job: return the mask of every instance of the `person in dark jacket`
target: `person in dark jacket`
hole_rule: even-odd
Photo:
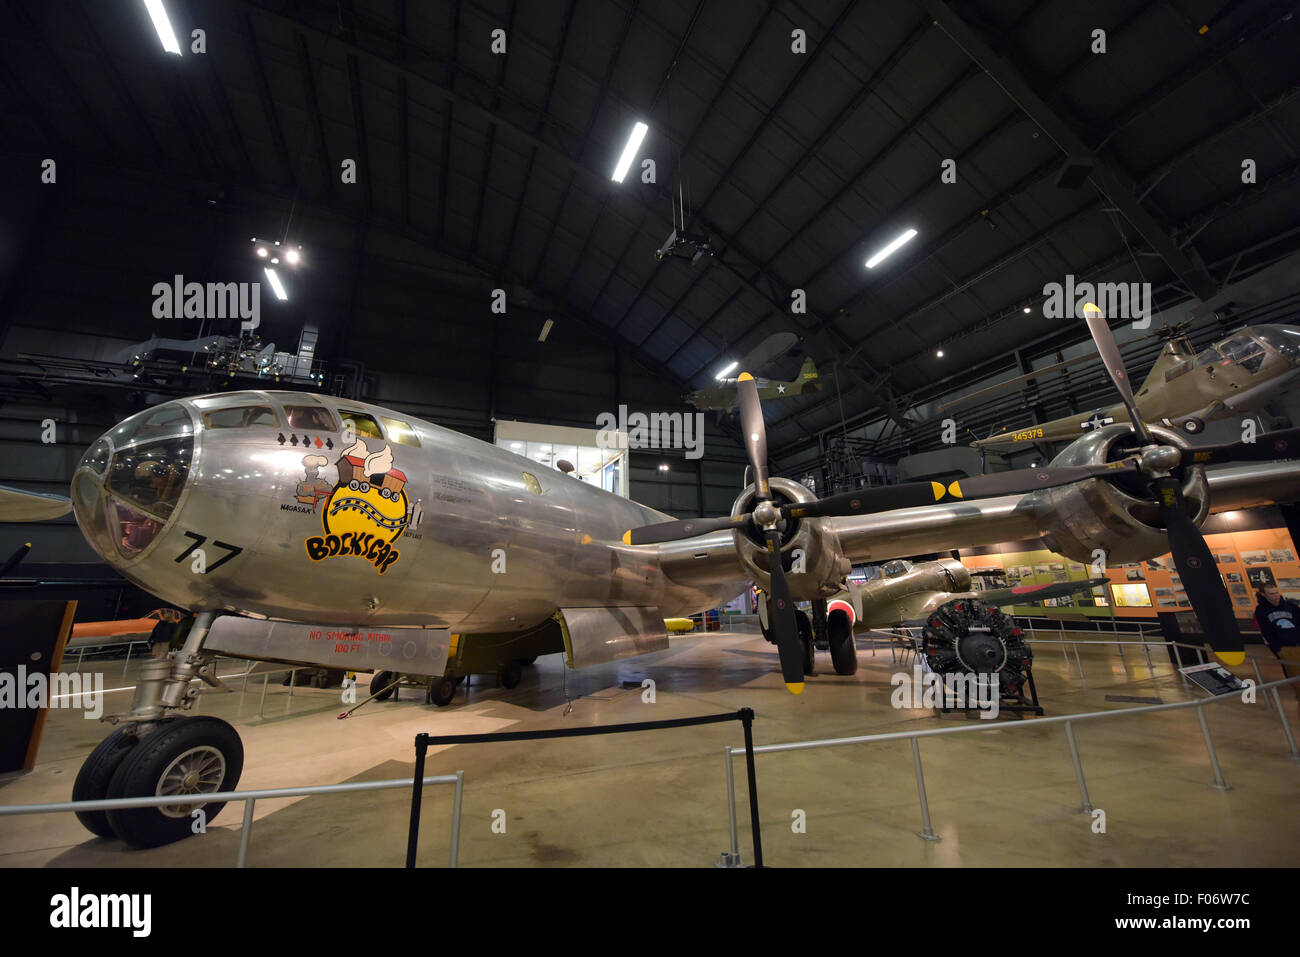
[[[1284,598],[1276,585],[1264,585],[1257,593],[1259,599],[1255,614],[1255,620],[1268,647],[1283,663],[1283,673],[1287,678],[1300,674],[1300,605],[1289,599]],[[1300,681],[1291,686],[1300,702]]]

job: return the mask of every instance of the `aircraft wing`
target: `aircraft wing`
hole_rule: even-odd
[[[0,522],[28,522],[41,521],[66,515],[72,510],[71,500],[65,497],[52,494],[32,492],[0,485]]]
[[[1037,498],[1040,492],[1021,496],[1006,496],[823,520],[827,528],[834,530],[847,557],[856,564],[1012,541],[1037,540],[1046,529]],[[1300,496],[1300,461],[1247,464],[1206,470],[1211,512],[1215,513],[1294,501]]]
[[[973,592],[971,596],[989,605],[998,606],[1035,603],[1050,598],[1062,597],[1071,594],[1089,591],[1093,588],[1103,586],[1109,582],[1106,578],[1024,585],[1002,589],[995,589]]]
[[[1045,528],[1033,493],[889,511],[865,515],[822,519],[823,527],[834,532],[846,556],[856,564],[1012,541],[1037,541]],[[1208,469],[1206,474],[1209,487],[1211,511],[1215,513],[1295,500],[1300,493],[1300,461],[1263,463]],[[675,582],[705,588],[749,577],[737,557],[732,531],[719,531],[658,545],[661,571]]]

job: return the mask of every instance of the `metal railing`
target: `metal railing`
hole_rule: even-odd
[[[212,802],[244,801],[244,811],[236,867],[245,868],[247,852],[251,839],[254,809],[257,800],[326,794],[372,791],[415,787],[415,777],[371,782],[362,782],[241,791],[217,792],[203,795],[200,800],[179,800],[177,795],[62,802],[45,804],[0,806],[0,817],[26,814],[91,811],[170,806],[196,806]],[[422,785],[439,784],[455,784],[450,837],[449,867],[458,867],[459,840],[464,772],[457,771],[453,774],[422,777]]]
[[[1204,699],[1050,717],[1040,717],[1013,723],[1001,722],[982,722],[977,725],[885,733],[757,746],[752,747],[753,754],[786,752],[898,740],[910,740],[923,828],[917,835],[930,842],[942,839],[932,829],[919,745],[919,738],[958,734],[975,734],[992,730],[1006,731],[1027,727],[1038,728],[1048,724],[1063,724],[1082,800],[1081,812],[1090,814],[1093,810],[1073,730],[1075,722],[1128,717],[1136,714],[1196,707],[1214,777],[1213,787],[1220,790],[1230,790],[1223,776],[1204,713],[1204,706],[1230,700],[1244,703],[1242,693],[1231,693]],[[1300,757],[1295,738],[1278,694],[1280,686],[1300,681],[1300,675],[1254,686],[1256,692],[1270,692],[1282,725],[1290,756],[1294,760]],[[729,745],[724,747],[724,760],[727,770],[728,803],[732,861],[739,865],[737,818],[732,768],[735,750]]]

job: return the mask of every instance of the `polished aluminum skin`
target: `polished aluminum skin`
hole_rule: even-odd
[[[127,578],[178,607],[295,621],[447,628],[462,633],[512,631],[534,626],[562,608],[658,608],[664,617],[690,614],[732,598],[752,579],[766,586],[766,554],[746,541],[737,557],[737,532],[725,531],[657,546],[627,546],[620,539],[626,529],[670,518],[488,443],[366,403],[292,392],[240,392],[171,401],[126,420],[91,446],[73,478],[72,495],[77,522],[97,551]],[[1159,555],[1169,546],[1140,521],[1142,502],[1096,479],[1060,490],[847,518],[803,520],[783,555],[802,547],[807,571],[796,598],[830,594],[842,583],[847,561],[866,562],[961,547],[1041,538],[1073,559],[1091,561],[1080,549],[1100,543],[1114,561]],[[1229,507],[1296,496],[1300,465],[1268,463],[1189,475],[1185,491],[1203,520],[1220,474]],[[1090,433],[1059,456],[1055,464],[1099,460],[1121,426]],[[362,436],[364,450],[346,445],[341,412],[389,423],[380,437]],[[322,427],[290,428],[285,408],[308,409]],[[796,500],[811,496],[800,484],[777,478],[772,487]]]
[[[360,623],[446,627],[461,631],[507,631],[532,626],[560,607],[640,606],[661,608],[667,616],[687,614],[735,597],[746,579],[732,555],[731,574],[702,585],[665,578],[654,550],[623,545],[619,538],[629,528],[669,517],[502,449],[443,428],[364,403],[296,393],[256,392],[197,397],[158,405],[106,434],[86,456],[73,479],[74,510],[80,527],[100,554],[126,577],[171,603],[193,610],[215,610],[299,621],[337,620]],[[362,437],[370,453],[391,449],[394,467],[402,473],[410,518],[397,536],[368,519],[356,528],[392,538],[382,543],[399,556],[381,570],[365,554],[340,554],[313,560],[307,541],[326,537],[321,514],[329,508],[329,499],[311,507],[296,500],[298,489],[315,481],[333,489],[345,442],[339,410],[399,420],[412,428],[420,446]],[[105,455],[136,462],[136,469],[159,471],[147,454],[156,443],[192,439],[193,449],[184,483],[170,509],[151,511],[140,495],[130,500],[130,510],[161,527],[136,552],[121,545],[131,534],[113,512],[123,507],[123,496],[104,480]],[[269,407],[275,415],[265,424],[234,428],[204,428],[202,415],[245,406]],[[289,429],[284,407],[322,406],[332,429]],[[138,419],[181,412],[142,436]],[[304,460],[311,455],[327,461],[313,476]],[[195,571],[195,547],[204,549],[206,571]],[[335,518],[360,517],[356,509]],[[369,495],[376,509],[388,504]]]

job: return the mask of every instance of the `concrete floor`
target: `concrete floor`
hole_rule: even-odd
[[[884,646],[859,639],[861,668],[852,678],[835,676],[824,653],[802,697],[792,697],[781,686],[774,649],[753,633],[676,637],[666,652],[579,672],[566,672],[559,656],[544,657],[511,692],[482,677],[449,708],[435,709],[408,690],[399,702],[373,703],[341,722],[338,692],[269,686],[263,719],[258,717],[260,677],[241,694],[205,695],[198,713],[221,716],[239,728],[247,755],[240,790],[396,778],[413,773],[415,735],[597,725],[754,709],[756,744],[966,724],[1003,725],[988,731],[921,741],[932,822],[941,842],[923,841],[910,746],[906,741],[757,756],[765,863],[778,866],[1289,866],[1300,862],[1300,823],[1291,811],[1300,795],[1300,765],[1289,757],[1278,715],[1260,705],[1218,704],[1206,711],[1229,791],[1216,790],[1195,709],[1080,724],[1075,729],[1093,803],[1106,812],[1105,834],[1079,809],[1080,799],[1062,726],[1022,727],[892,708],[890,676],[901,669]],[[588,738],[454,746],[431,753],[428,774],[465,770],[461,866],[711,866],[729,845],[722,747],[743,744],[739,723]],[[409,790],[258,801],[249,866],[401,865],[405,858]],[[70,813],[0,819],[0,866],[232,866],[243,808],[228,806],[203,835],[147,852],[89,836]],[[1035,675],[1049,716],[1134,706],[1105,699],[1116,694],[1181,702],[1192,695],[1157,648],[1153,677],[1140,650],[1079,646],[1084,676],[1053,645],[1038,645]],[[0,804],[67,801],[79,764],[107,730],[73,711],[52,710],[35,771],[0,780]],[[445,866],[452,791],[432,785],[425,794],[420,860],[424,866]],[[743,758],[736,761],[742,859],[752,863]],[[118,661],[101,663],[107,687],[133,683]],[[1273,657],[1256,648],[1265,680],[1281,676]],[[641,678],[656,681],[656,703],[642,703]],[[1299,735],[1296,698],[1288,692],[1282,702]],[[807,833],[793,833],[795,811],[804,811]],[[497,810],[505,813],[505,834],[491,828]],[[238,662],[222,662],[223,674],[243,670]],[[108,696],[109,709],[123,705],[121,694]]]

